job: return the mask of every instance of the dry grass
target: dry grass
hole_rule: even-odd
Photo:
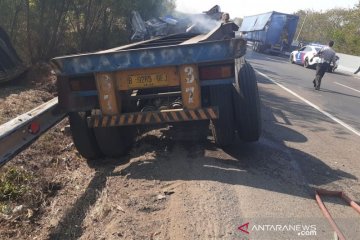
[[[74,186],[78,183],[86,185],[87,180],[75,182],[76,174],[85,176],[89,170],[74,149],[72,142],[71,137],[65,134],[61,129],[68,124],[66,119],[42,136],[26,150],[19,154],[12,160],[0,169],[0,239],[33,239],[35,236],[38,239],[45,239],[50,225],[64,213],[63,209],[71,206],[71,199],[67,196],[77,196],[82,193]],[[0,124],[4,123],[34,108],[51,99],[55,96],[53,79],[48,82],[38,81],[33,84],[0,86]],[[56,209],[51,210],[51,206],[55,206],[56,201]],[[66,192],[64,196],[58,194],[62,192]],[[82,172],[78,172],[79,167]]]
[[[29,111],[54,97],[52,93],[47,92],[40,89],[32,89],[14,88],[13,87],[9,88],[1,89],[0,100],[0,125],[8,121],[17,116]]]

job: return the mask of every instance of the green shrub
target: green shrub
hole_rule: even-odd
[[[15,201],[21,198],[29,189],[29,182],[32,178],[32,175],[30,174],[26,171],[22,169],[14,168],[10,168],[1,173],[0,176],[0,201]]]

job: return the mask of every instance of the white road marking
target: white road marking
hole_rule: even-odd
[[[296,93],[286,87],[272,79],[270,77],[263,73],[257,70],[255,70],[257,73],[266,78],[270,81],[283,89],[293,95],[307,104],[320,112],[331,119],[335,122],[341,125],[345,128],[358,136],[360,136],[360,132],[355,129],[329,113],[323,110],[319,107],[306,99],[302,97]]]
[[[273,58],[267,57],[265,57],[269,60],[274,61],[284,60],[279,58],[280,59]]]
[[[350,87],[337,82],[334,82],[334,83],[344,87],[352,90],[360,93],[360,90],[355,89]]]

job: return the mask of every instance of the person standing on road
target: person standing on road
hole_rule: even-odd
[[[324,47],[316,54],[311,58],[312,62],[313,58],[317,56],[320,57],[320,61],[317,65],[316,70],[316,75],[314,80],[313,81],[314,86],[316,90],[320,90],[321,81],[325,73],[329,68],[332,61],[335,65],[336,57],[336,53],[332,48],[334,44],[334,41],[330,40],[332,41],[329,41],[328,46]]]

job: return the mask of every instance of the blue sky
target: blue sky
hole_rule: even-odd
[[[359,0],[287,0],[176,0],[177,10],[188,13],[200,13],[209,9],[216,4],[220,6],[221,10],[224,12],[229,12],[231,18],[238,17],[242,17],[272,11],[276,11],[286,13],[293,13],[301,9],[309,9],[319,11],[323,11],[334,8],[351,8],[358,4]]]

